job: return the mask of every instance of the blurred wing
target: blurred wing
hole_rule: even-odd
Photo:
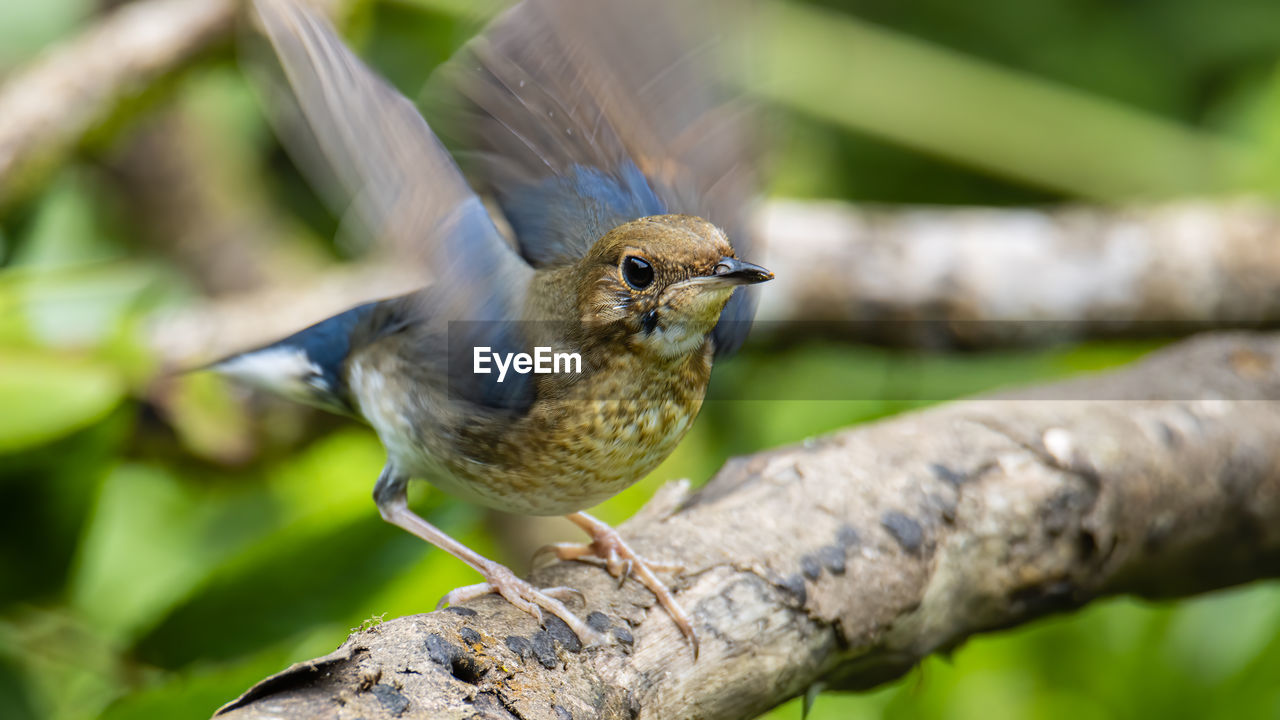
[[[621,223],[652,214],[683,213],[705,217],[726,230],[739,256],[749,260],[754,246],[748,234],[747,213],[757,186],[750,106],[716,82],[722,38],[715,36],[741,19],[711,14],[718,2],[687,3],[670,0],[526,0],[500,17],[446,68],[444,78],[461,99],[452,126],[464,146],[474,149],[476,179],[494,196],[513,229],[521,254],[535,266],[565,265],[582,257],[596,240]],[[735,350],[745,336],[755,308],[750,289],[742,288],[733,297],[714,336],[718,352]]]
[[[429,294],[415,303],[421,324],[429,322],[441,333],[446,325],[450,345],[488,345],[498,351],[517,351],[510,321],[519,318],[532,270],[503,239],[486,210],[412,103],[367,68],[340,40],[327,23],[295,0],[254,0],[266,33],[278,56],[310,136],[308,144],[319,151],[324,162],[311,164],[309,170],[323,165],[330,176],[310,178],[321,186],[334,179],[356,212],[370,238],[396,251],[396,257],[418,259],[436,279]],[[473,374],[479,384],[464,391],[475,400],[503,407],[522,404],[530,395],[527,389],[506,383],[501,388]]]

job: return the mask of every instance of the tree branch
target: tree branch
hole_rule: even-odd
[[[1261,202],[1187,203],[1128,209],[1067,208],[1055,210],[868,208],[845,204],[777,200],[766,204],[756,220],[757,233],[766,240],[766,264],[778,277],[761,291],[753,342],[764,343],[814,337],[934,347],[1060,342],[1087,337],[1189,334],[1211,328],[1271,326],[1280,321],[1280,210]],[[362,264],[321,273],[299,287],[261,289],[211,301],[161,317],[152,332],[154,351],[172,365],[186,366],[267,342],[357,304],[419,288],[427,280],[402,263],[385,266]]]
[[[619,588],[602,568],[562,562],[534,573],[539,583],[574,586],[584,591],[589,622],[621,639],[609,647],[582,649],[564,625],[551,619],[542,630],[533,619],[493,596],[440,612],[401,618],[352,635],[337,651],[269,678],[223,710],[222,718],[722,718],[748,718],[821,682],[834,689],[865,689],[900,676],[929,654],[954,648],[975,633],[1016,625],[1117,592],[1170,598],[1280,574],[1280,396],[1280,336],[1237,333],[1197,337],[1118,372],[1022,392],[947,405],[728,462],[703,490],[689,496],[682,484],[671,484],[621,530],[643,554],[686,565],[675,584],[703,639],[697,662],[672,622],[633,581]]]
[[[10,76],[0,88],[0,209],[31,189],[72,150],[79,145],[86,133],[110,117],[125,98],[140,94],[159,79],[185,66],[214,44],[227,38],[234,21],[238,0],[141,0],[122,6],[83,33],[46,52],[41,58]]]
[[[1280,248],[1273,240],[1280,231],[1280,211],[1261,201],[1238,200],[1231,202],[1189,202],[1130,208],[988,209],[867,208],[838,203],[775,202],[767,205],[756,226],[770,249],[768,264],[779,278],[762,295],[758,320],[765,331],[815,333],[796,322],[820,327],[822,334],[912,345],[939,346],[1064,341],[1085,337],[1186,333],[1214,327],[1275,324],[1280,318]]]

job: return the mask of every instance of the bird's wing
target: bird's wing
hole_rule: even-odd
[[[457,104],[445,110],[449,131],[468,152],[469,168],[479,185],[493,195],[512,227],[521,254],[536,267],[570,264],[583,256],[595,241],[622,222],[653,214],[684,213],[705,217],[726,230],[739,256],[750,259],[753,250],[746,215],[757,185],[750,105],[721,86],[716,64],[723,60],[720,33],[727,32],[724,3],[659,0],[525,0],[498,18],[443,69],[441,77]],[[750,289],[741,288],[731,301],[715,334],[717,352],[731,351],[741,343],[754,311]]]
[[[519,318],[533,269],[507,244],[450,156],[411,102],[370,70],[346,46],[327,23],[296,0],[255,0],[254,6],[279,59],[308,136],[307,143],[319,153],[322,162],[303,163],[316,185],[336,184],[344,201],[350,204],[370,238],[395,252],[398,259],[420,261],[434,279],[429,298],[397,304],[403,317],[405,307],[415,307],[422,317],[403,320],[401,324],[430,323],[448,335],[450,354],[468,352],[471,346],[488,346],[498,351],[517,351],[512,320]],[[454,387],[470,399],[502,407],[523,404],[532,394],[518,379],[498,387],[486,376],[470,375],[476,386]]]

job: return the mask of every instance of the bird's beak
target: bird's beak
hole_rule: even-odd
[[[731,257],[722,257],[712,270],[712,274],[702,279],[704,283],[718,285],[746,285],[764,282],[774,278],[774,273],[761,266],[750,263]]]

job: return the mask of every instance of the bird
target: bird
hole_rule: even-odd
[[[552,546],[559,559],[597,561],[622,580],[632,576],[650,590],[697,652],[698,637],[692,620],[657,573],[676,569],[639,556],[614,529],[584,511],[635,483],[672,452],[699,413],[715,359],[733,353],[745,339],[755,307],[754,285],[772,279],[773,273],[738,256],[754,247],[746,225],[756,180],[752,109],[720,82],[711,61],[709,25],[695,23],[692,11],[673,0],[524,0],[495,19],[434,75],[460,148],[455,160],[411,101],[359,60],[324,17],[300,0],[253,0],[254,12],[288,88],[271,96],[280,107],[282,140],[293,135],[309,179],[358,220],[364,236],[424,269],[422,289],[359,305],[267,345],[230,356],[210,366],[226,376],[368,423],[386,449],[387,461],[373,489],[381,517],[447,552],[479,572],[484,582],[448,592],[440,606],[495,593],[538,619],[551,612],[588,644],[606,641],[565,605],[573,588],[540,588],[450,537],[409,509],[407,483],[418,478],[462,499],[511,513],[565,516],[589,534],[591,543]]]

